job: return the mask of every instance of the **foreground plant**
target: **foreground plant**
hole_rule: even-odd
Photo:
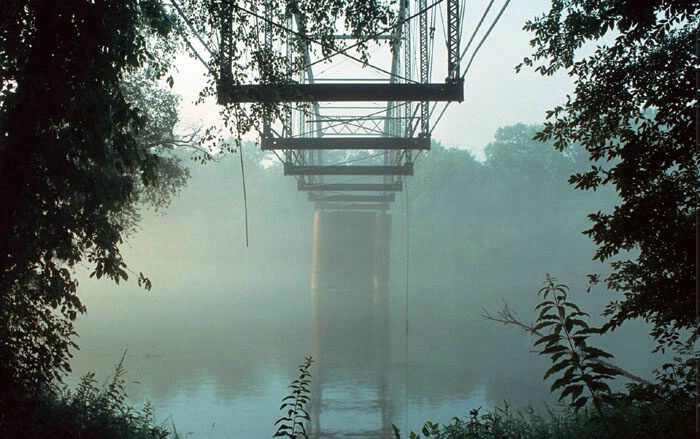
[[[567,300],[568,286],[556,283],[556,279],[547,275],[545,285],[537,292],[545,299],[534,309],[539,310],[535,331],[545,330],[549,331],[535,342],[535,346],[544,345],[541,355],[548,355],[553,363],[544,375],[544,379],[556,374],[560,374],[550,388],[553,392],[561,389],[559,400],[569,397],[571,406],[576,410],[582,408],[590,399],[604,424],[607,424],[602,406],[603,402],[610,394],[611,390],[606,381],[617,375],[617,371],[596,360],[603,358],[612,358],[612,355],[600,349],[587,344],[588,335],[600,333],[598,329],[590,327],[583,318],[591,317],[575,304]]]
[[[279,425],[273,437],[288,437],[293,439],[304,438],[309,438],[304,423],[306,421],[310,421],[310,417],[305,407],[309,400],[310,389],[309,388],[311,375],[309,369],[314,360],[310,356],[305,358],[304,363],[299,368],[300,376],[288,387],[292,389],[291,393],[282,399],[282,404],[279,410],[286,411],[286,415],[278,419],[274,425]]]
[[[126,391],[124,359],[126,351],[115,368],[114,372],[104,383],[99,384],[93,372],[86,373],[74,389],[64,385],[44,391],[34,399],[26,402],[23,406],[25,416],[18,418],[8,418],[5,413],[0,413],[0,437],[7,438],[60,439],[88,438],[95,439],[152,439],[179,438],[177,432],[155,423],[153,408],[148,401],[141,410],[130,405]]]

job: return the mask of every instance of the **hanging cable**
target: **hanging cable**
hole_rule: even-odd
[[[331,47],[300,32],[290,29],[287,27],[261,16],[255,12],[251,11],[236,4],[232,4],[232,6],[240,11],[258,19],[265,21],[274,26],[280,28],[289,33],[291,33],[312,43],[319,45],[327,50],[334,51],[336,55],[341,55],[361,64],[390,76],[394,76],[400,79],[405,79],[397,75],[393,75],[390,71],[366,62],[354,56],[347,53],[348,48],[342,50],[338,50]],[[290,76],[297,72],[290,72],[287,76]],[[313,65],[313,63],[303,68],[306,69]]]
[[[173,21],[165,10],[163,6],[160,1],[154,0],[155,3],[171,25],[175,28],[194,55],[202,64],[209,72],[210,74],[215,75],[216,73],[211,68],[204,60],[189,40],[188,37],[182,28],[177,23]]]
[[[198,31],[194,27],[194,26],[187,16],[184,13],[175,0],[170,0],[171,4],[177,11],[180,16],[181,16],[192,32],[202,45],[209,53],[213,57],[215,57],[215,54],[209,47],[202,38]]]
[[[405,289],[404,330],[404,395],[405,427],[405,431],[408,431],[408,425],[409,421],[408,416],[408,374],[409,346],[408,342],[409,330],[409,284],[410,262],[410,234],[409,211],[409,197],[407,180],[404,181],[405,197],[405,205],[406,215],[405,219],[406,241],[406,264]]]
[[[484,36],[481,40],[473,53],[467,66],[460,78],[464,80],[468,71],[474,60],[476,55],[486,40],[506,9],[510,2],[510,0],[506,0],[506,1]],[[495,0],[491,0],[480,20],[465,49],[460,57],[460,61],[464,56],[490,9]],[[431,134],[442,118],[451,102],[447,102],[441,112],[430,131]]]
[[[328,46],[322,42],[314,39],[307,35],[261,16],[255,12],[249,10],[229,1],[230,5],[244,13],[268,22],[273,26],[304,39],[309,42],[319,45],[325,49],[335,52],[302,68],[307,69],[317,64],[328,60],[338,55],[344,56],[350,59],[395,78],[409,82],[418,83],[418,82],[390,72],[384,69],[371,64],[366,63],[362,60],[347,53],[347,51],[358,46],[387,33],[406,22],[420,15],[421,11],[389,27],[385,28],[380,32],[370,37],[364,38],[360,40],[356,43],[341,50],[338,50]],[[427,7],[424,11],[428,11],[441,3],[445,0],[438,0]],[[299,71],[293,71],[288,73],[289,77]]]
[[[473,53],[468,64],[461,77],[463,81],[468,71],[474,60],[476,55],[483,44],[488,37],[506,9],[510,2],[510,0],[506,0],[505,4],[504,4],[499,13],[489,28],[477,47]]]
[[[446,102],[440,114],[430,130],[430,132],[431,136],[435,128],[438,124],[446,111],[446,110],[451,103],[452,102]]]
[[[240,130],[238,130],[238,134],[237,141],[239,150],[240,160],[240,164],[242,180],[242,186],[244,205],[245,229],[246,247],[249,247],[249,237],[248,214],[247,195],[245,174],[244,170],[243,153],[243,143],[241,137]]]
[[[478,23],[467,44],[460,55],[459,61],[460,63],[466,54],[483,23],[493,5],[495,0],[491,0],[487,6]]]
[[[380,32],[373,36],[361,39],[356,43],[345,48],[344,51],[346,51],[359,46],[380,36],[388,33],[394,30],[399,26],[401,26],[405,23],[410,23],[410,21],[420,16],[423,12],[427,12],[437,6],[445,0],[439,0],[426,7],[424,11],[419,11],[389,27],[385,28]],[[311,67],[319,63],[324,62],[341,53],[340,52],[324,57],[306,66],[305,68]],[[405,78],[399,78],[408,81],[406,82],[419,83],[416,81]]]

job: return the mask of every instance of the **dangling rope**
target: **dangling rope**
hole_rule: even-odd
[[[237,129],[237,140],[239,152],[240,164],[242,180],[242,188],[244,204],[245,229],[246,247],[249,247],[249,235],[248,218],[247,195],[245,175],[244,169],[243,154],[243,142],[242,144],[240,129]]]
[[[408,184],[404,178],[405,201],[406,200],[405,206],[406,214],[405,218],[406,240],[406,266],[405,289],[405,335],[404,358],[404,398],[405,422],[404,431],[408,431],[409,420],[408,419],[408,362],[409,354],[408,345],[409,323],[408,317],[409,303],[409,279],[410,257],[409,203]]]

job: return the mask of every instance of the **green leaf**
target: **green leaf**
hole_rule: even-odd
[[[555,345],[551,345],[547,347],[539,354],[544,355],[545,355],[562,352],[568,352],[569,348],[563,345],[557,345],[559,344]]]
[[[558,400],[564,399],[566,396],[571,395],[570,397],[572,401],[576,400],[581,394],[583,392],[584,386],[580,384],[571,385],[567,386],[561,394]]]
[[[550,334],[540,338],[533,344],[536,346],[543,343],[547,343],[547,344],[551,343],[555,343],[562,339],[560,335],[555,333],[556,334]]]
[[[543,378],[545,380],[550,376],[554,374],[571,365],[571,360],[569,359],[565,359],[560,362],[556,363],[551,367],[548,369]]]
[[[606,352],[601,349],[590,346],[586,346],[581,348],[581,351],[586,353],[587,354],[589,358],[613,358],[613,355],[610,354]]]
[[[550,391],[554,391],[568,384],[570,381],[569,379],[565,377],[561,377],[553,382],[553,383],[550,387]]]
[[[581,409],[586,403],[588,398],[586,397],[582,397],[574,401],[573,406],[575,411],[577,411]]]

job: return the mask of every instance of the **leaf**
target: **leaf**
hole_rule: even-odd
[[[586,347],[581,348],[581,351],[586,353],[587,354],[589,358],[613,358],[613,355],[610,354],[606,352],[601,349],[590,346],[586,346]]]
[[[583,392],[584,386],[579,384],[575,384],[577,385],[573,385],[567,386],[561,394],[559,400],[564,399],[566,396],[571,395],[571,400],[573,401],[577,399],[581,394]]]
[[[559,344],[555,345],[552,345],[547,347],[539,354],[544,355],[545,355],[562,352],[568,352],[569,348],[563,345],[557,345]]]
[[[562,337],[558,334],[549,334],[537,340],[534,344],[536,346],[543,343],[554,343],[558,342],[561,338]]]
[[[550,376],[554,374],[571,365],[571,360],[569,359],[565,359],[560,362],[553,365],[553,366],[548,369],[543,378],[545,380]]]
[[[570,354],[568,350],[565,350],[551,354],[550,355],[550,359],[552,362],[556,362],[559,358],[563,356],[563,355]]]
[[[588,398],[586,397],[581,397],[573,402],[573,406],[575,411],[577,411],[581,409],[586,403]]]
[[[550,388],[550,391],[553,391],[557,389],[565,386],[577,381],[577,380],[574,376],[573,367],[565,370],[563,376],[554,381]]]
[[[172,75],[170,75],[166,80],[168,86],[172,89],[174,85],[174,79]]]

